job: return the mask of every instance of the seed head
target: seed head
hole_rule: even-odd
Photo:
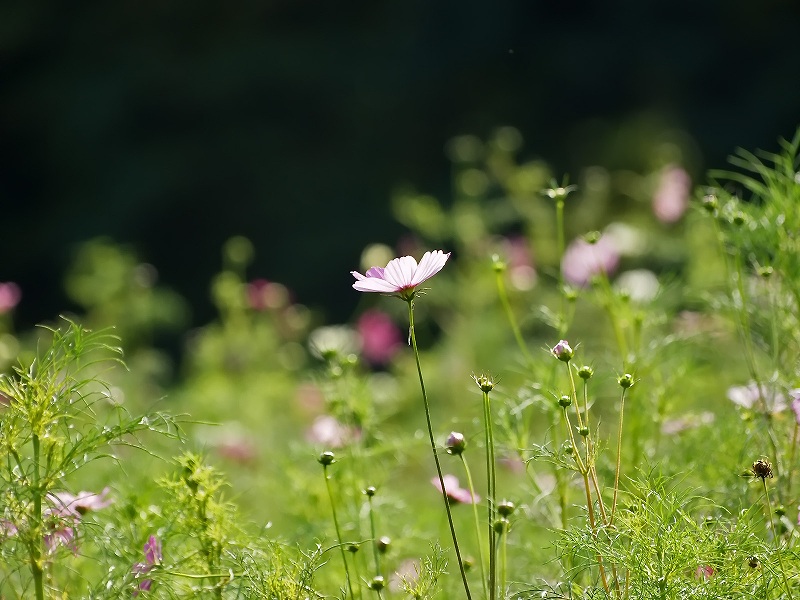
[[[756,478],[761,478],[763,482],[764,479],[773,477],[773,472],[771,463],[765,459],[759,459],[753,463],[752,468],[752,473]]]

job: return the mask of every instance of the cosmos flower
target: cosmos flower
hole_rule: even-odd
[[[436,274],[443,268],[450,255],[440,250],[426,252],[419,263],[411,256],[405,256],[391,260],[384,268],[373,266],[363,275],[355,271],[350,272],[357,281],[353,284],[353,288],[362,292],[374,292],[392,294],[396,294],[405,299],[409,299],[413,297],[416,287]]]
[[[386,313],[376,310],[367,310],[358,320],[356,328],[361,339],[363,357],[373,365],[384,365],[390,362],[393,357],[402,345],[402,335],[399,329]]]
[[[450,502],[456,504],[460,503],[469,504],[474,504],[480,502],[480,498],[477,494],[473,496],[468,489],[460,488],[458,479],[453,475],[443,475],[445,494]],[[438,477],[431,478],[431,482],[441,493],[442,489],[441,483]]]
[[[161,563],[162,559],[162,548],[160,540],[155,535],[150,535],[144,546],[144,553],[145,561],[137,563],[132,567],[132,573],[136,576],[142,575],[148,573],[157,565]],[[133,593],[133,596],[137,596],[141,591],[150,591],[153,582],[152,579],[142,579]]]
[[[609,275],[615,271],[619,263],[620,253],[611,237],[603,234],[595,243],[590,243],[581,237],[576,239],[566,248],[561,264],[564,277],[569,283],[578,286],[585,286],[590,283],[593,277],[601,273]]]
[[[745,409],[752,410],[762,410],[761,398],[763,397],[764,404],[768,413],[779,413],[786,409],[787,405],[785,396],[772,386],[761,384],[759,394],[759,385],[752,381],[744,386],[735,386],[728,389],[727,396],[729,400]]]
[[[652,208],[655,215],[662,223],[670,224],[678,221],[688,209],[691,190],[691,180],[687,172],[682,168],[674,165],[670,165],[663,169],[659,176],[658,186],[652,200]]]
[[[21,291],[18,285],[13,282],[0,282],[0,314],[7,313],[17,306],[21,298]]]

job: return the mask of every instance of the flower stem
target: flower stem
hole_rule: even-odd
[[[330,483],[330,477],[327,470],[327,465],[323,465],[323,470],[326,487],[332,509],[332,513],[337,537],[337,542],[339,546],[344,566],[349,593],[351,600],[354,600],[354,595],[347,561],[336,510],[335,503]]]
[[[621,466],[622,436],[624,413],[624,405],[626,392],[628,388],[622,388],[621,398],[619,412],[616,467],[615,472],[614,488],[610,519],[610,523],[613,523],[616,509],[619,486],[619,481]]]
[[[767,487],[765,478],[762,478],[768,512],[768,517],[772,530],[779,562],[782,578],[787,591],[789,600],[792,600],[793,598],[786,574],[786,571],[782,560],[781,543],[776,531]]]
[[[430,409],[421,369],[415,331],[413,305],[413,297],[407,300],[409,311],[409,329],[422,395],[430,444],[441,489],[451,534],[463,584],[465,589],[467,600],[472,599],[460,550],[445,487],[439,459],[437,453],[430,415]]]
[[[502,271],[496,270],[496,283],[499,297],[502,304],[516,341],[524,358],[529,366],[533,364],[533,359],[527,348],[516,320],[512,311],[504,281]]]
[[[33,475],[32,480],[33,486],[33,505],[35,528],[36,531],[35,538],[31,543],[30,552],[30,562],[33,579],[36,600],[44,600],[44,586],[42,562],[42,495],[39,487],[40,479],[40,443],[39,436],[34,433],[32,437],[33,455]]]
[[[377,540],[376,534],[373,505],[372,500],[372,496],[368,494],[368,499],[369,517],[372,542],[373,555],[375,566],[375,571],[376,575],[381,575],[381,570],[380,561],[377,544],[378,540]]]
[[[489,600],[496,600],[496,585],[497,563],[496,540],[494,532],[494,524],[496,508],[496,484],[495,461],[493,431],[491,413],[491,408],[489,392],[483,390],[484,419],[486,443],[487,476],[488,492],[488,525],[490,546],[489,551]]]
[[[482,582],[485,597],[488,597],[488,592],[484,556],[484,550],[477,504],[474,500],[475,494],[472,476],[463,453],[459,455],[464,467],[470,495],[473,499],[472,508],[473,506],[473,513],[476,529],[477,540],[479,548],[478,556]]]
[[[559,261],[558,272],[558,286],[560,297],[559,332],[559,336],[562,337],[566,334],[567,327],[566,306],[567,301],[564,288],[564,280],[562,262],[564,256],[565,248],[564,213],[564,200],[559,198],[556,202],[556,217],[557,245]]]

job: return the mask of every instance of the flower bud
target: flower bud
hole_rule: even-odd
[[[563,395],[559,398],[558,403],[560,407],[565,408],[569,407],[572,403],[572,398],[568,395]]]
[[[623,389],[627,389],[633,386],[634,382],[633,375],[626,373],[618,378],[618,383]]]
[[[385,554],[388,550],[391,543],[391,538],[387,536],[382,536],[376,541],[376,545],[377,549],[381,554]]]
[[[760,564],[759,560],[757,556],[750,556],[748,560],[748,566],[752,569],[756,569],[758,568]]]
[[[585,241],[589,244],[592,245],[596,244],[600,239],[602,234],[598,231],[590,231],[583,236]]]
[[[718,203],[716,195],[712,193],[704,195],[702,202],[703,207],[707,212],[712,213],[716,211],[718,206]]]
[[[377,490],[376,490],[375,486],[368,486],[363,492],[367,497],[371,498],[375,496]]]
[[[775,509],[775,514],[779,517],[785,516],[786,512],[785,506],[783,505],[778,505]]]
[[[585,426],[582,426],[578,428],[578,433],[583,437],[585,437],[589,435],[589,428]]]
[[[570,442],[569,441],[565,441],[562,446],[562,451],[566,454],[571,456],[574,452],[574,448]]]
[[[577,371],[578,376],[582,379],[587,380],[592,377],[594,373],[592,367],[585,365],[580,367]]]
[[[347,551],[353,554],[357,553],[360,549],[360,548],[359,544],[355,543],[351,543],[347,544],[346,549]]]
[[[446,441],[446,446],[448,454],[459,456],[462,454],[466,446],[466,440],[463,434],[456,432],[451,432]]]
[[[385,580],[383,576],[377,575],[371,580],[369,584],[369,588],[374,591],[378,591],[382,590],[385,586]]]
[[[503,517],[507,517],[511,515],[514,511],[516,507],[513,502],[507,500],[503,500],[498,504],[497,509],[498,514]]]
[[[763,266],[758,268],[757,273],[759,276],[766,279],[772,276],[774,271],[771,266]]]
[[[747,222],[748,218],[747,214],[741,211],[735,211],[731,218],[733,224],[737,226],[742,226]]]
[[[498,254],[492,254],[492,263],[493,269],[495,273],[502,273],[506,271],[507,267],[506,262],[502,260]]]
[[[496,534],[501,535],[505,533],[508,529],[510,525],[509,520],[505,518],[501,518],[496,520],[493,524],[493,528]]]
[[[317,461],[325,467],[329,466],[335,462],[335,456],[333,452],[329,451],[324,451],[326,452],[321,453]]]
[[[569,344],[567,340],[561,340],[551,349],[551,353],[559,360],[563,362],[568,362],[572,359],[573,355],[573,350]]]
[[[473,379],[478,386],[484,393],[488,393],[492,391],[494,386],[494,382],[490,376],[481,374],[483,375],[477,376],[473,375]]]

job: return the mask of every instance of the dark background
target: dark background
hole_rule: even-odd
[[[209,278],[220,269],[220,245],[234,233],[253,240],[258,255],[250,274],[286,283],[300,302],[324,309],[329,320],[346,320],[358,299],[346,292],[363,246],[373,241],[394,243],[401,231],[387,207],[392,188],[405,182],[446,199],[451,173],[442,148],[451,136],[466,133],[485,135],[498,125],[515,125],[526,139],[525,155],[544,157],[558,174],[591,165],[624,166],[635,159],[619,148],[618,132],[644,122],[687,132],[697,148],[697,170],[722,166],[735,147],[775,149],[778,136],[790,137],[800,122],[800,12],[796,0],[542,2],[535,0],[430,0],[327,2],[272,0],[260,2],[123,1],[95,3],[15,2],[0,5],[0,203],[2,207],[2,257],[0,281],[18,281],[25,295],[17,313],[22,326],[49,318],[69,304],[62,292],[62,277],[78,242],[102,235],[130,245],[159,270],[161,281],[190,298],[195,324],[210,319]]]

